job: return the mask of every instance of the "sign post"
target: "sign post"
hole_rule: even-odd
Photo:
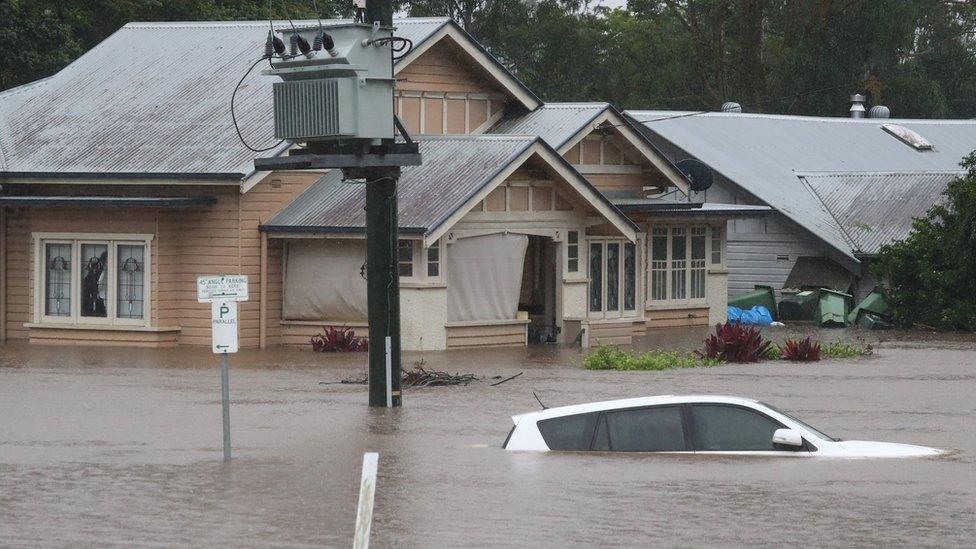
[[[229,354],[239,352],[237,301],[245,301],[249,298],[247,276],[235,275],[233,276],[198,277],[198,301],[202,303],[211,302],[212,316],[212,352],[221,356],[221,386],[223,445],[223,461],[230,461],[231,457],[229,398]]]

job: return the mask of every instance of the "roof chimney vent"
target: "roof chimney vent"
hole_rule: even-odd
[[[869,118],[874,118],[885,119],[890,118],[890,110],[887,106],[881,105],[875,105],[870,109],[869,114]]]
[[[857,119],[864,118],[866,110],[864,106],[866,99],[865,95],[855,94],[849,98],[852,104],[850,108],[850,117]]]
[[[734,113],[743,113],[742,106],[738,103],[729,101],[722,104],[721,108],[721,112]]]

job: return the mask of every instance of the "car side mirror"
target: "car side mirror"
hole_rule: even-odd
[[[773,435],[772,440],[773,444],[774,444],[798,447],[803,446],[803,441],[802,437],[798,431],[791,429],[782,428],[776,430]]]

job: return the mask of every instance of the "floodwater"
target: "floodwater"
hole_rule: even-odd
[[[0,546],[349,546],[353,535],[362,453],[379,451],[379,477],[371,543],[376,547],[755,546],[974,546],[976,538],[976,345],[971,338],[907,340],[887,334],[871,358],[806,364],[770,363],[660,372],[593,372],[582,370],[580,351],[547,347],[488,352],[428,353],[427,367],[492,376],[524,375],[493,388],[483,381],[468,386],[406,390],[402,410],[367,409],[365,387],[319,383],[363,375],[365,355],[323,355],[297,351],[244,352],[231,358],[233,462],[222,464],[218,361],[204,350],[85,349],[12,345],[0,350]],[[510,414],[537,409],[533,391],[548,405],[668,393],[718,393],[756,397],[790,411],[833,436],[912,443],[954,449],[952,456],[935,459],[874,460],[793,459],[507,452],[499,448],[511,426]],[[702,334],[674,333],[641,343],[650,348],[672,341],[692,347]]]

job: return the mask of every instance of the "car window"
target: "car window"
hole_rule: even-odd
[[[599,424],[594,440],[594,450],[607,450],[627,452],[686,451],[687,447],[682,422],[681,406],[661,406],[656,407],[617,411],[605,413]]]
[[[589,450],[594,428],[598,413],[587,413],[541,420],[536,423],[548,447],[552,450],[572,451]]]
[[[738,407],[719,405],[692,405],[692,415],[698,439],[698,449],[704,451],[776,451],[772,442],[773,432],[783,427],[779,423],[761,413]]]

